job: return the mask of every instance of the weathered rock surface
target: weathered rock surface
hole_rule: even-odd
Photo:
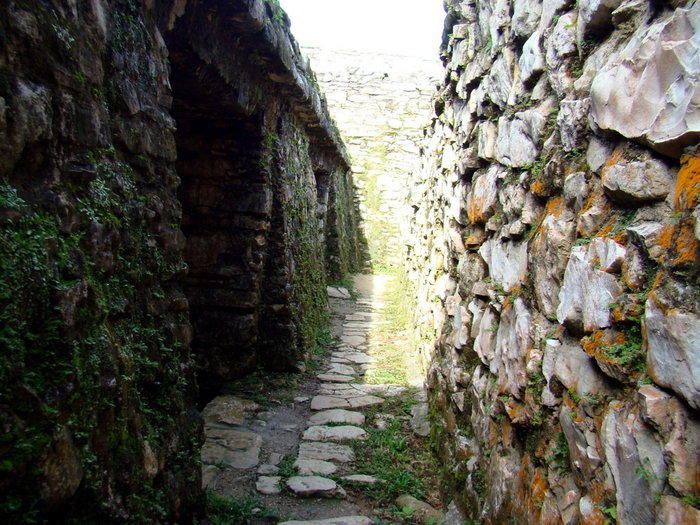
[[[330,479],[317,476],[295,476],[288,479],[286,482],[287,487],[297,496],[302,497],[311,497],[342,498],[346,495],[343,489],[337,485],[337,483]]]
[[[319,425],[310,427],[304,432],[302,439],[306,441],[338,441],[362,439],[366,439],[366,432],[360,427],[350,425],[328,426]]]
[[[279,525],[371,525],[374,523],[372,519],[362,516],[347,516],[343,517],[315,520],[295,520],[280,522]]]
[[[453,493],[453,522],[594,524],[606,522],[616,510],[618,523],[695,522],[697,467],[690,451],[698,447],[698,293],[700,246],[700,177],[698,88],[700,8],[698,2],[654,2],[650,0],[595,0],[539,2],[524,0],[481,2],[450,0],[442,51],[445,74],[434,99],[434,117],[426,129],[420,167],[412,174],[403,229],[405,272],[414,302],[412,337],[424,359],[433,439]]]
[[[309,423],[316,425],[324,425],[330,423],[337,423],[361,426],[365,421],[365,417],[363,413],[339,409],[334,409],[314,413],[309,419]]]
[[[700,7],[695,3],[689,7],[676,9],[663,15],[651,25],[639,27],[625,46],[608,58],[607,63],[595,77],[591,87],[593,121],[601,128],[616,131],[626,137],[644,141],[659,152],[679,157],[683,147],[698,142],[700,127],[697,77],[700,73],[698,61],[691,58],[696,56],[700,47],[700,35],[696,29],[700,24]]]
[[[647,364],[650,375],[659,385],[672,389],[687,401],[694,409],[700,409],[700,316],[676,311],[665,312],[656,305],[652,298],[646,304],[645,330],[648,347]]]
[[[299,454],[298,456],[300,460],[314,460],[347,462],[353,461],[354,457],[354,453],[350,447],[343,445],[328,443],[311,442],[309,443],[301,443],[299,449]]]
[[[3,441],[0,513],[6,521],[71,522],[198,522],[203,504],[199,456],[244,467],[256,465],[254,438],[233,429],[247,410],[229,406],[203,414],[216,445],[199,450],[203,425],[195,406],[201,386],[201,403],[213,399],[222,383],[260,366],[286,370],[299,368],[326,307],[326,270],[335,280],[360,264],[352,172],[340,136],[327,112],[325,101],[279,7],[257,0],[210,1],[86,2],[3,2],[0,9],[0,234],[3,357],[0,364]],[[209,468],[205,485],[213,483],[217,471]]]

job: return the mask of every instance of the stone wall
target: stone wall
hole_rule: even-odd
[[[434,443],[443,462],[450,495],[465,518],[491,523],[697,523],[700,518],[700,473],[696,456],[700,447],[700,267],[698,263],[700,231],[700,152],[696,147],[700,133],[698,98],[700,6],[697,2],[606,1],[494,1],[449,0],[443,50],[444,82],[436,98],[421,167],[415,174],[410,204],[415,212],[406,225],[407,272],[417,291],[416,334],[427,370]]]
[[[321,86],[328,99],[329,105],[353,160],[353,170],[358,188],[363,227],[372,263],[379,267],[397,267],[401,252],[399,231],[409,174],[415,166],[420,143],[430,110],[430,102],[440,70],[439,62],[415,57],[311,48],[304,48]]]
[[[199,459],[201,423],[195,407],[197,367],[205,397],[218,383],[257,367],[298,368],[325,315],[325,271],[343,272],[358,265],[357,233],[348,160],[311,73],[289,33],[287,18],[274,3],[257,0],[206,1],[37,1],[5,1],[0,8],[0,400],[0,514],[6,523],[37,521],[192,522],[201,510]]]

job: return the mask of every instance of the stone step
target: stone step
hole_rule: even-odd
[[[272,495],[279,494],[281,491],[279,484],[282,479],[282,476],[260,476],[256,482],[256,489],[259,493],[267,495]]]
[[[365,417],[362,413],[340,409],[333,409],[318,412],[312,415],[309,419],[309,423],[312,425],[323,425],[329,423],[337,423],[361,426],[365,423]]]
[[[307,460],[338,461],[342,463],[347,463],[352,461],[356,458],[353,451],[349,446],[334,443],[312,442],[302,442],[299,447],[298,460]]]
[[[375,522],[368,517],[360,516],[345,516],[341,517],[316,520],[306,520],[302,521],[296,520],[281,522],[277,525],[371,525]]]
[[[329,476],[333,474],[338,470],[338,466],[331,462],[322,460],[302,459],[297,459],[293,465],[298,475],[303,476],[319,475],[322,476]]]
[[[367,435],[366,431],[359,427],[351,425],[333,426],[318,425],[310,427],[303,433],[302,439],[305,441],[321,441],[323,442],[330,441],[359,440],[366,439]]]
[[[336,482],[330,479],[319,476],[295,476],[288,479],[286,482],[287,487],[298,497],[315,497],[338,498],[345,498],[346,494],[342,487],[338,486]]]
[[[320,374],[316,376],[320,381],[339,383],[350,383],[356,379],[351,375],[333,374]]]

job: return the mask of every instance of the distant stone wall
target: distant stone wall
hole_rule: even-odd
[[[401,253],[399,233],[409,174],[415,166],[424,127],[430,112],[431,96],[440,73],[439,62],[414,57],[312,48],[304,48],[321,87],[328,98],[329,105],[353,160],[353,170],[360,197],[360,209],[371,260],[375,265],[396,267]]]
[[[630,524],[697,523],[700,518],[700,473],[696,456],[700,447],[700,206],[700,150],[689,147],[699,141],[700,3],[689,1],[542,2],[533,0],[495,1],[449,0],[443,52],[446,80],[436,98],[421,168],[414,175],[410,205],[415,212],[406,225],[408,273],[418,292],[416,334],[427,369],[434,443],[445,466],[445,476],[463,516],[486,523],[617,523]]]
[[[256,0],[207,1],[5,1],[0,8],[0,497],[2,523],[53,522],[190,523],[202,510],[199,462],[201,423],[195,407],[197,369],[205,397],[220,383],[256,367],[297,368],[314,342],[325,313],[325,274],[357,267],[357,224],[352,201],[352,177],[344,148],[276,2]]]

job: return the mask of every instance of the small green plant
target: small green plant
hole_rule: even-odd
[[[611,525],[617,522],[617,510],[615,505],[609,505],[611,506],[599,507],[599,508],[606,518],[604,523],[607,525]]]
[[[264,516],[269,513],[266,513],[258,500],[254,498],[243,498],[239,499],[227,498],[212,491],[207,491],[206,513],[207,517],[212,525],[229,525],[233,523],[244,525],[249,523],[254,516]]]
[[[547,457],[547,462],[559,471],[564,472],[570,470],[570,454],[567,440],[563,432],[560,432],[557,437],[556,445],[551,456]]]
[[[620,344],[611,345],[602,347],[602,350],[606,357],[624,366],[628,366],[632,371],[643,374],[646,370],[646,357],[643,348],[640,325],[635,325],[625,332],[625,341]]]
[[[695,494],[691,494],[684,496],[681,498],[684,503],[698,509],[700,509],[700,496],[694,495]]]

